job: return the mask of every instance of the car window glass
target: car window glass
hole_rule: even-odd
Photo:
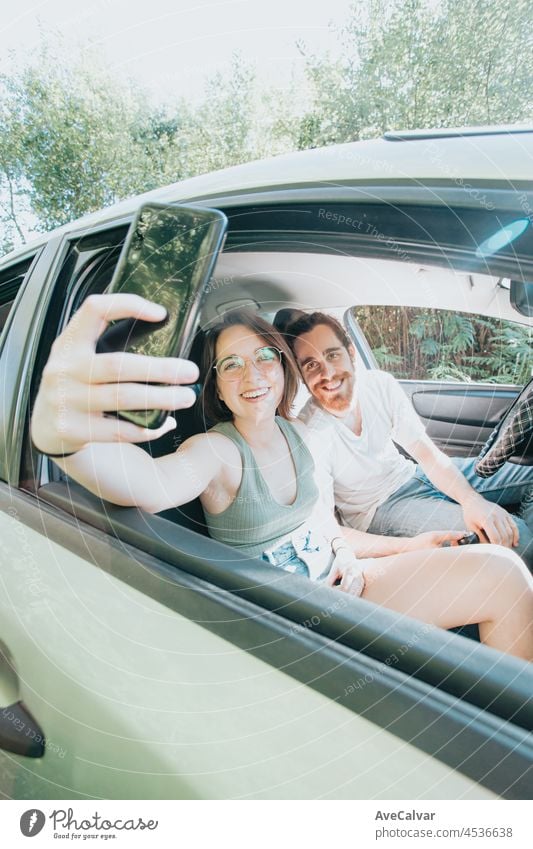
[[[33,262],[35,255],[32,255],[0,271],[0,337],[2,333],[16,297]]]
[[[41,338],[32,381],[31,398],[35,397],[43,368],[48,358],[52,343],[70,317],[90,293],[103,293],[110,282],[128,227],[124,226],[94,232],[70,242],[55,282],[55,294],[49,309]],[[34,461],[34,450],[28,437],[25,441],[25,448],[21,466],[21,477],[25,482],[25,488],[33,490],[44,483],[48,482],[48,464],[36,465]],[[59,476],[59,468],[55,467],[54,474]]]
[[[72,243],[69,251],[63,263],[59,277],[59,288],[67,293],[65,300],[64,322],[77,309],[89,294],[99,294],[105,291],[112,277],[128,227],[122,227],[89,235]]]
[[[533,365],[532,344],[533,329],[510,320],[493,317],[485,317],[463,312],[415,307],[376,305],[353,307],[351,312],[368,342],[378,366],[400,379],[463,382],[482,382],[502,384],[522,385],[531,378]]]

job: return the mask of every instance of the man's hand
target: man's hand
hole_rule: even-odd
[[[501,507],[488,501],[471,486],[449,458],[440,451],[426,435],[425,439],[420,439],[411,446],[406,446],[435,487],[443,492],[462,507],[466,530],[477,533],[481,542],[489,542],[509,547],[517,546],[519,539],[519,533],[516,524],[510,514]]]
[[[82,305],[53,345],[49,359],[44,369],[32,416],[32,438],[37,448],[45,453],[55,454],[75,452],[92,442],[142,442],[157,438],[175,426],[175,422],[171,417],[157,430],[146,429],[104,414],[116,410],[155,409],[172,410],[189,407],[194,403],[195,397],[193,390],[179,384],[193,382],[198,379],[197,365],[185,360],[142,356],[130,353],[95,353],[96,342],[109,321],[129,317],[158,322],[165,314],[164,308],[132,294],[91,295]]]
[[[336,587],[342,591],[358,597],[362,594],[365,584],[364,576],[360,565],[354,553],[350,551],[348,547],[343,547],[338,550],[331,568],[326,580],[327,585],[334,587],[339,580],[341,582]]]
[[[465,527],[477,533],[481,542],[488,542],[505,546],[510,548],[517,545],[519,541],[519,532],[517,526],[512,517],[506,510],[499,505],[490,502],[477,494],[462,504]]]

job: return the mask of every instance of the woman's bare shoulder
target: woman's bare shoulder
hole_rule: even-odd
[[[200,495],[204,507],[211,512],[218,512],[221,493],[229,493],[228,497],[233,496],[239,487],[242,476],[242,461],[240,452],[236,444],[228,437],[221,433],[215,432],[208,432],[195,435],[184,441],[174,454],[177,463],[182,464],[184,468],[196,470],[197,475],[208,477],[210,482],[216,483],[217,487],[215,501],[211,500],[213,494],[207,489]]]
[[[176,452],[186,453],[190,452],[205,452],[209,455],[214,455],[220,460],[233,459],[240,454],[234,442],[228,437],[223,434],[216,431],[209,431],[191,436],[177,447]]]

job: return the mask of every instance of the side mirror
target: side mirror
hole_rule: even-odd
[[[510,284],[510,300],[513,307],[521,314],[528,317],[533,317],[533,282],[512,280]]]

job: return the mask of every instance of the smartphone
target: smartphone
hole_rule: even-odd
[[[474,532],[468,532],[456,542],[460,546],[474,544],[479,544],[480,540],[478,534]],[[441,547],[448,547],[452,546],[452,542],[448,541],[443,542]]]
[[[211,276],[217,258],[222,248],[227,226],[227,217],[220,210],[198,207],[147,203],[139,209],[128,233],[107,293],[133,293],[164,306],[168,316],[161,322],[150,322],[133,319],[125,319],[112,323],[101,336],[96,347],[96,353],[123,351],[150,356],[171,357],[187,357],[192,343],[193,331],[201,304],[204,290]],[[161,426],[169,411],[149,410],[126,410],[110,413],[142,427],[154,429]]]

